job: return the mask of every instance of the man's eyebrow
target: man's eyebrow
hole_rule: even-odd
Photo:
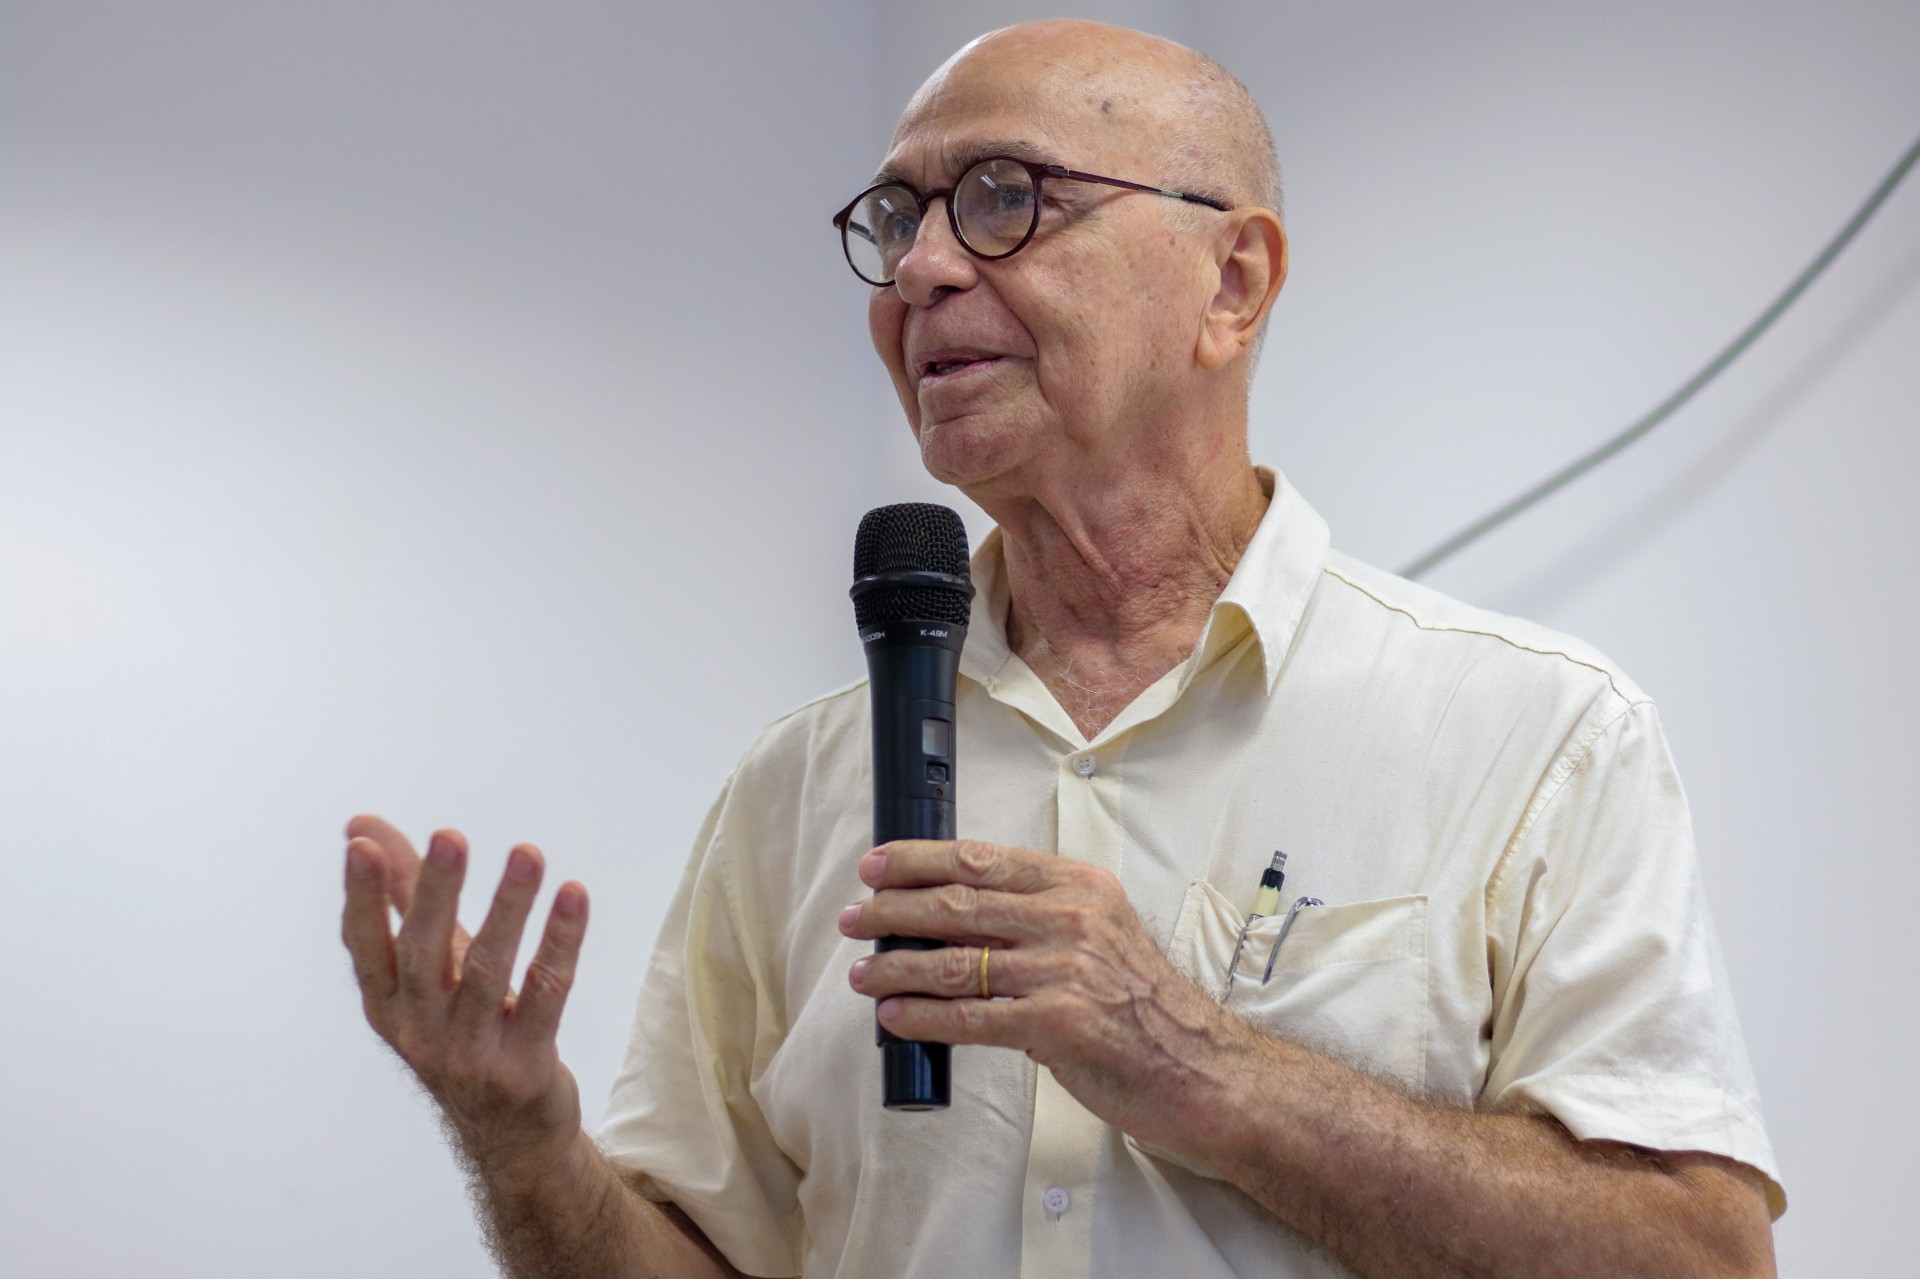
[[[1056,159],[1051,152],[1026,139],[1009,138],[979,140],[956,144],[948,148],[943,154],[943,170],[953,180],[980,161],[992,157],[1004,156],[1039,163],[1056,163]],[[873,185],[894,182],[910,185],[908,178],[899,168],[884,164],[873,177]]]

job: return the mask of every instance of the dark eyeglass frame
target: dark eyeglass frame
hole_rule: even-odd
[[[854,233],[850,218],[855,208],[876,191],[893,187],[908,192],[918,204],[919,226],[925,226],[928,204],[943,199],[954,239],[971,255],[989,261],[1005,260],[1026,247],[1038,230],[1042,205],[1041,194],[1044,179],[1051,178],[1100,184],[1196,203],[1220,211],[1232,211],[1232,206],[1211,197],[1073,170],[1055,163],[1038,163],[1011,156],[998,155],[981,158],[965,170],[956,185],[921,193],[903,179],[877,183],[863,190],[831,219],[841,235],[844,255],[857,277],[876,288],[894,285],[896,277],[877,282],[864,275],[853,259],[849,236]],[[953,197],[956,190],[977,169],[996,162],[1013,163],[1027,172],[1033,184],[1034,200],[1033,215],[1027,231],[1014,246],[1001,253],[984,253],[969,243],[957,220]]]

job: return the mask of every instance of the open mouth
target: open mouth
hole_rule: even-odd
[[[956,356],[924,362],[921,367],[921,379],[943,377],[970,369],[984,367],[998,362],[1001,357],[995,356]]]

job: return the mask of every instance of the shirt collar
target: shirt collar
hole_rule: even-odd
[[[1258,466],[1255,473],[1270,499],[1268,509],[1233,574],[1214,607],[1196,650],[1203,666],[1212,656],[1226,610],[1236,610],[1254,630],[1261,647],[1265,685],[1271,693],[1324,567],[1330,546],[1329,526],[1278,470]]]
[[[1230,579],[1210,612],[1209,621],[1181,677],[1182,685],[1251,628],[1260,646],[1266,688],[1271,692],[1326,560],[1330,544],[1328,525],[1278,470],[1256,466],[1256,474],[1269,499],[1269,506]],[[996,527],[986,536],[972,559],[971,574],[976,590],[960,672],[977,682],[991,686],[1012,655],[1005,630],[1009,599],[1001,531]]]

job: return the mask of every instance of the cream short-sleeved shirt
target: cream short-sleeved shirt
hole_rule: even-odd
[[[1721,1154],[1764,1172],[1776,1215],[1785,1205],[1695,866],[1689,818],[1652,703],[1602,656],[1561,634],[1466,606],[1330,551],[1325,523],[1281,477],[1263,470],[1273,501],[1193,654],[1089,742],[1005,641],[1007,589],[997,533],[981,546],[959,697],[958,833],[1108,867],[1176,964],[1255,1024],[1449,1107],[1545,1111],[1579,1137]],[[750,748],[710,813],[660,936],[600,1140],[611,1158],[681,1207],[743,1272],[768,1276],[1323,1276],[1337,1272],[1294,1242],[1238,1190],[1107,1127],[1020,1052],[963,1045],[954,1051],[952,1108],[930,1115],[881,1109],[871,1002],[849,989],[847,970],[869,948],[838,933],[839,910],[868,894],[855,873],[870,836],[868,705],[863,681],[774,722]],[[1312,895],[1263,982],[1279,915],[1256,922],[1230,984],[1227,969],[1261,872],[1276,849],[1289,853],[1284,898]]]

